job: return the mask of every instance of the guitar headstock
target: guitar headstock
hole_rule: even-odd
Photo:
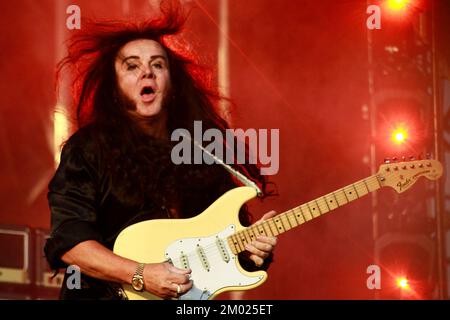
[[[431,159],[424,160],[419,160],[389,163],[381,165],[377,174],[380,182],[382,186],[390,186],[400,193],[410,188],[417,180],[419,178],[423,176],[431,180],[437,180],[442,175],[443,169],[442,165],[439,161]]]

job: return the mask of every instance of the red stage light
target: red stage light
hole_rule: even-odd
[[[393,11],[400,11],[405,9],[409,6],[411,1],[409,0],[387,0],[387,2],[386,2],[389,9]]]
[[[402,125],[397,125],[393,131],[391,137],[392,140],[395,144],[400,145],[404,143],[408,140],[409,135],[408,134],[408,130],[405,125],[401,124]]]
[[[405,277],[398,277],[396,280],[397,286],[403,290],[409,290],[410,288],[409,282],[407,278]]]

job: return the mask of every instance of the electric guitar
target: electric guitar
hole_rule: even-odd
[[[442,165],[437,160],[415,160],[415,161],[382,164],[377,174],[361,180],[280,214],[272,218],[247,227],[241,225],[238,218],[238,212],[243,204],[257,195],[256,189],[249,187],[239,187],[226,192],[200,215],[187,219],[158,219],[139,222],[124,229],[117,237],[113,251],[120,256],[144,263],[156,263],[169,261],[178,268],[190,268],[193,287],[178,299],[182,300],[203,300],[212,299],[225,291],[248,290],[259,286],[268,278],[265,271],[248,272],[240,266],[237,255],[244,250],[245,244],[250,242],[258,235],[276,236],[368,194],[383,187],[391,187],[400,193],[406,191],[422,176],[432,180],[438,179],[442,174]],[[137,292],[129,285],[124,285],[124,289],[129,299],[160,299],[149,292]]]

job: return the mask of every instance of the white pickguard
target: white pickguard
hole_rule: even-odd
[[[180,257],[183,253],[188,255],[189,268],[192,270],[191,277],[193,281],[193,288],[179,298],[181,300],[207,300],[212,295],[219,290],[226,287],[235,287],[252,285],[264,279],[260,276],[249,277],[241,273],[238,267],[238,257],[232,253],[225,239],[235,232],[235,225],[230,225],[224,230],[208,237],[198,238],[190,238],[178,239],[168,246],[165,255],[166,259],[170,259],[175,267],[183,268]],[[229,261],[227,262],[223,259],[216,241],[217,237],[224,239],[223,244],[229,256]],[[205,269],[197,252],[198,245],[203,248],[209,265],[209,271]]]

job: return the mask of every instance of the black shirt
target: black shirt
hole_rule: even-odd
[[[61,260],[61,256],[77,244],[87,240],[95,240],[112,250],[117,235],[126,227],[142,220],[168,218],[168,202],[174,197],[166,197],[163,184],[167,183],[167,190],[175,189],[182,218],[190,217],[199,214],[204,210],[222,194],[235,186],[228,174],[220,165],[206,165],[176,166],[170,162],[170,147],[150,138],[142,142],[147,147],[139,149],[141,157],[144,149],[156,153],[162,157],[147,157],[151,160],[145,164],[145,169],[131,170],[140,175],[149,175],[145,181],[157,181],[154,189],[163,190],[161,194],[148,192],[133,202],[123,189],[124,181],[133,181],[133,177],[128,177],[126,172],[123,182],[111,169],[111,162],[116,162],[116,166],[131,159],[120,157],[111,160],[111,153],[104,152],[114,144],[114,139],[97,139],[106,133],[101,127],[91,125],[77,131],[64,145],[59,166],[49,185],[48,200],[51,213],[51,236],[45,245],[45,254],[52,269],[67,268],[66,264]],[[108,299],[121,298],[117,294],[117,285],[82,275],[81,290],[68,290],[66,284],[67,274],[61,290],[61,299]],[[249,216],[241,209],[241,222],[245,225],[249,225]],[[103,141],[112,141],[109,147],[107,142],[102,146]],[[133,163],[133,152],[130,156]]]

